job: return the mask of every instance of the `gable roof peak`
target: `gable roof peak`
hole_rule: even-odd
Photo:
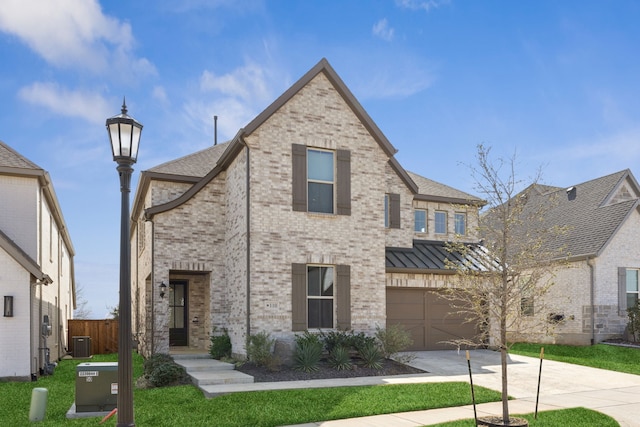
[[[0,140],[0,167],[34,170],[43,170],[43,169],[22,155],[5,143]]]

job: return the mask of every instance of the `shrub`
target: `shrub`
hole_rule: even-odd
[[[306,332],[304,335],[300,335],[295,337],[296,345],[294,352],[294,369],[306,372],[313,372],[318,370],[318,366],[322,355],[323,345],[317,335]]]
[[[638,341],[638,336],[640,333],[640,300],[632,307],[627,308],[627,312],[629,320],[628,326],[628,330],[630,337],[631,341]]]
[[[160,387],[183,384],[187,384],[191,382],[190,378],[183,367],[177,364],[170,355],[162,353],[156,353],[148,358],[144,363],[144,375],[154,387]]]
[[[392,357],[397,353],[406,350],[413,342],[409,333],[400,326],[396,324],[397,325],[392,325],[383,330],[377,326],[375,335],[380,344],[380,346],[383,356],[388,359]]]
[[[146,377],[149,377],[151,374],[157,367],[165,364],[174,363],[173,357],[168,354],[164,353],[155,353],[145,360],[143,364],[144,372]]]
[[[330,355],[328,361],[330,366],[338,371],[343,370],[350,370],[353,366],[350,356],[348,347],[342,346],[336,346],[331,350]]]
[[[231,341],[226,328],[222,328],[222,334],[216,335],[217,329],[216,327],[213,328],[212,335],[210,338],[211,343],[209,351],[213,359],[218,359],[227,358],[231,357],[232,348]]]
[[[183,367],[174,363],[159,364],[154,371],[150,374],[149,379],[151,383],[156,387],[161,387],[188,383],[188,375]]]
[[[272,354],[271,350],[275,343],[275,339],[271,339],[269,334],[265,332],[261,332],[254,335],[250,335],[247,341],[246,348],[248,360],[259,366],[263,366],[271,370],[276,370],[279,364],[279,359]]]
[[[320,335],[325,348],[328,353],[330,353],[337,347],[343,347],[348,348],[352,347],[353,337],[352,333],[341,331],[331,331],[327,333],[320,332]]]
[[[363,366],[367,368],[378,370],[382,369],[382,362],[383,358],[382,354],[378,345],[375,341],[367,341],[358,348],[358,352],[360,356],[363,361]]]

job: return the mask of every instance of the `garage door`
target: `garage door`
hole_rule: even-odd
[[[453,345],[444,342],[461,338],[467,338],[471,339],[477,335],[477,326],[472,323],[465,323],[464,318],[455,312],[456,310],[451,307],[451,301],[443,298],[439,292],[431,290],[387,288],[387,325],[400,324],[409,331],[413,339],[413,346],[408,350],[438,350],[455,349]]]

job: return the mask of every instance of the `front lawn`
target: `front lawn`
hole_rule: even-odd
[[[583,408],[571,408],[571,409],[548,411],[538,413],[538,419],[534,419],[534,414],[518,415],[513,415],[527,419],[530,427],[555,427],[559,426],[568,427],[583,427],[587,426],[610,427],[619,427],[619,423],[612,418],[604,414],[591,410]],[[429,425],[429,427],[470,427],[475,425],[474,419],[468,419],[451,422]]]
[[[579,346],[540,344],[517,343],[509,350],[510,353],[534,357],[539,357],[540,353],[540,348],[544,346],[544,358],[547,359],[615,371],[640,375],[640,349],[627,347],[602,344],[598,344],[593,346]]]
[[[134,390],[135,421],[138,426],[272,426],[296,424],[316,421],[455,406],[471,404],[469,384],[463,383],[432,383],[428,384],[416,384],[293,390],[235,393],[207,400],[195,386],[181,386],[168,388],[138,389]],[[0,425],[13,426],[29,426],[28,417],[32,388],[39,387],[48,389],[48,403],[45,421],[36,424],[43,427],[54,426],[96,426],[101,419],[95,418],[72,420],[66,419],[66,413],[75,399],[75,366],[83,361],[64,360],[59,363],[54,375],[40,378],[37,382],[17,383],[0,383]],[[499,401],[500,397],[498,392],[476,387],[475,392],[477,402]],[[142,358],[135,354],[134,361],[134,378],[142,375]],[[117,361],[117,355],[105,356],[94,356],[92,362]],[[102,425],[114,426],[117,420],[114,416]]]
[[[149,389],[136,389],[134,393],[135,421],[138,426],[272,426],[296,424],[318,421],[464,405],[471,404],[469,385],[464,383],[416,384],[235,393],[206,400],[200,391],[192,386]],[[66,420],[66,413],[75,399],[76,365],[84,361],[65,360],[59,363],[53,376],[40,378],[37,382],[17,383],[0,383],[0,425],[13,426],[29,426],[28,417],[32,389],[36,387],[47,388],[49,394],[46,418],[38,426],[98,426],[100,419],[94,418],[75,420]],[[546,345],[544,358],[640,375],[640,349],[601,345],[583,347]],[[616,422],[599,413],[583,409],[570,409],[539,414],[539,419],[531,422],[531,427],[596,425],[601,426],[617,426]],[[515,344],[511,352],[538,358],[541,345],[527,344]],[[476,402],[498,401],[500,396],[498,392],[476,387]],[[142,375],[142,358],[134,354],[134,378]],[[94,356],[92,362],[117,361],[117,355]],[[474,421],[466,420],[449,426],[472,426]],[[117,423],[115,415],[102,425],[113,426]]]

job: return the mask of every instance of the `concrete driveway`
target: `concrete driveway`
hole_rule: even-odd
[[[583,407],[599,411],[613,417],[623,426],[640,426],[640,376],[546,360],[543,360],[542,368],[539,411],[543,410],[576,407]],[[517,399],[519,403],[513,402],[511,412],[534,412],[540,364],[539,359],[515,355],[509,355],[508,369],[509,395]],[[432,351],[415,353],[416,357],[411,365],[427,371],[432,375],[447,378],[451,380],[469,380],[466,356],[465,351]],[[474,384],[497,390],[501,389],[500,353],[488,350],[471,350],[470,357]]]
[[[543,360],[538,411],[542,411],[578,407],[584,407],[604,413],[616,419],[622,427],[640,427],[640,376],[609,371],[552,361]],[[415,427],[474,417],[473,405],[468,406],[391,414],[304,424],[295,427]],[[460,381],[469,382],[469,374],[465,351],[430,351],[410,353],[416,356],[411,365],[430,372],[428,374],[383,378],[378,378],[376,383],[395,384],[402,383]],[[509,395],[516,399],[509,402],[510,414],[534,413],[540,363],[538,358],[510,355],[508,367]],[[497,390],[501,390],[500,353],[488,350],[472,350],[470,356],[474,384]],[[502,411],[500,401],[477,405],[478,416],[500,415]]]

